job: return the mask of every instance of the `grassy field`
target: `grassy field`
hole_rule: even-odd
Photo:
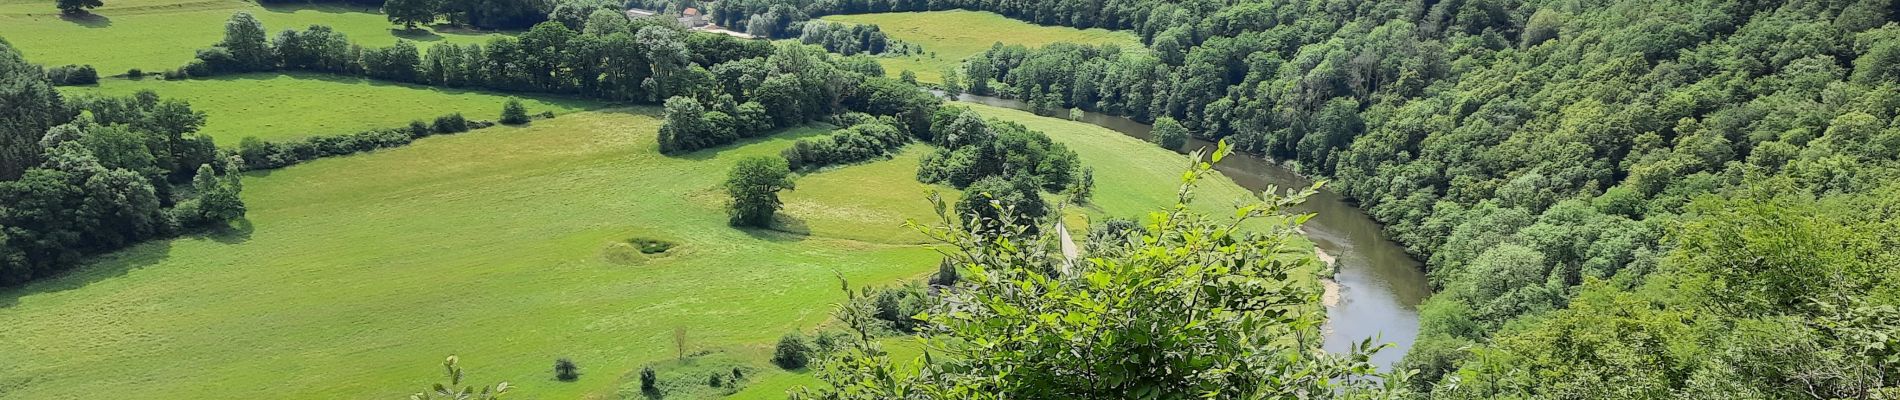
[[[421,29],[417,31],[404,31],[373,9],[336,5],[283,5],[261,6],[253,2],[237,0],[105,0],[106,6],[93,10],[93,17],[78,19],[62,18],[49,0],[0,0],[0,36],[22,51],[29,61],[45,65],[92,64],[104,75],[123,74],[128,68],[141,68],[148,72],[175,69],[193,58],[195,50],[213,45],[222,38],[224,22],[236,11],[249,11],[262,21],[270,33],[288,29],[301,29],[313,24],[328,25],[366,47],[390,46],[399,38],[416,41],[424,48],[437,41],[461,43],[485,41],[492,33]]]
[[[1060,42],[1091,44],[1114,43],[1137,49],[1140,45],[1139,39],[1131,32],[1037,25],[1009,18],[996,13],[959,10],[947,11],[888,13],[827,16],[822,19],[840,22],[877,25],[891,37],[918,45],[925,50],[924,54],[898,57],[880,57],[879,61],[892,77],[904,70],[914,71],[922,82],[940,83],[942,69],[959,65],[964,59],[983,52],[997,42],[1035,47]]]
[[[459,112],[472,119],[496,120],[509,95],[486,92],[401,84],[322,74],[283,73],[233,75],[181,81],[168,81],[151,78],[137,80],[105,79],[98,85],[61,88],[68,94],[130,95],[141,90],[151,90],[163,97],[188,101],[194,109],[207,113],[207,124],[201,131],[214,137],[221,146],[235,146],[243,137],[254,136],[267,140],[354,133],[370,129],[400,127],[417,118],[426,121],[438,116]],[[597,102],[556,97],[518,95],[531,113],[550,111],[560,114],[603,107]]]
[[[839,300],[834,271],[858,283],[894,282],[934,271],[936,254],[894,226],[906,218],[932,220],[922,196],[930,188],[913,180],[919,146],[892,160],[838,168],[803,177],[798,190],[787,194],[786,232],[743,231],[725,227],[719,183],[731,162],[742,156],[775,154],[795,139],[824,132],[802,128],[739,145],[672,158],[655,152],[656,109],[583,111],[522,128],[502,127],[422,140],[403,148],[313,162],[246,178],[249,219],[231,232],[149,243],[99,259],[70,275],[0,292],[0,392],[0,398],[40,399],[87,398],[110,394],[147,398],[395,398],[438,380],[441,356],[460,354],[473,382],[509,381],[519,386],[518,399],[610,398],[645,364],[673,358],[672,329],[686,327],[693,350],[766,346],[789,329],[808,329],[828,319],[829,304]],[[1102,128],[980,106],[986,114],[1024,121],[1068,144],[1097,169],[1098,201],[1083,212],[1130,216],[1166,203],[1181,165],[1179,156]],[[674,241],[680,246],[660,256],[625,255],[623,241],[637,237]],[[556,382],[550,374],[553,359],[571,357],[585,374],[578,382]],[[1210,204],[1223,204],[1246,191],[1220,180],[1201,190]],[[766,375],[761,390],[810,381],[798,374]]]

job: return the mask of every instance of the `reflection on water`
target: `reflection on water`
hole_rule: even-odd
[[[1379,353],[1373,360],[1382,365],[1389,365],[1401,358],[1416,338],[1418,326],[1417,307],[1430,293],[1421,265],[1398,245],[1383,236],[1382,227],[1335,192],[1322,190],[1302,204],[1297,211],[1317,214],[1304,227],[1309,238],[1323,251],[1336,257],[1337,271],[1335,278],[1340,287],[1340,301],[1329,308],[1329,330],[1325,347],[1334,351],[1344,351],[1353,343],[1374,337],[1376,342],[1392,342],[1395,346]],[[1217,164],[1215,168],[1245,188],[1260,192],[1272,186],[1283,189],[1309,187],[1313,182],[1271,161],[1249,155],[1236,153]],[[1146,140],[1150,129],[1149,125],[1121,117],[1089,112],[1081,116],[1080,121],[1101,126]],[[964,94],[957,100],[1034,112],[1028,104],[1014,100]],[[1190,149],[1213,146],[1205,141],[1194,140],[1186,147]]]

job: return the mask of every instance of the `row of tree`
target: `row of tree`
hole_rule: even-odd
[[[276,70],[298,70],[364,76],[379,79],[451,87],[472,87],[508,91],[568,94],[608,100],[654,102],[674,96],[709,97],[717,88],[711,68],[728,61],[763,57],[774,52],[769,43],[712,34],[690,34],[670,22],[645,18],[631,21],[622,13],[600,10],[590,15],[579,32],[557,21],[542,22],[518,36],[496,36],[485,44],[435,44],[425,53],[407,40],[388,47],[368,49],[352,44],[344,35],[322,25],[300,30],[284,30],[267,41],[263,25],[248,13],[237,12],[227,23],[224,39],[213,47],[199,51],[196,59],[174,75],[197,76]]]
[[[796,171],[813,170],[828,166],[860,162],[885,157],[912,141],[912,136],[897,127],[889,117],[875,118],[867,114],[855,113],[840,118],[846,127],[823,136],[798,140],[790,147],[781,152],[781,156],[786,159],[790,168]]]
[[[914,50],[908,44],[888,37],[877,25],[865,24],[847,24],[816,20],[803,23],[799,40],[805,44],[818,45],[831,52],[844,55],[871,54],[875,55],[889,53],[903,54]]]
[[[223,224],[244,215],[237,166],[214,147],[208,137],[196,134],[205,117],[177,100],[162,100],[149,91],[125,98],[82,98],[69,101],[53,88],[42,68],[26,62],[9,44],[0,40],[0,105],[0,150],[0,284],[13,285],[49,276],[77,265],[87,256],[119,249],[150,239]]]
[[[706,87],[691,94],[667,99],[665,119],[658,138],[660,149],[668,153],[692,151],[731,143],[742,138],[759,136],[775,129],[799,125],[852,111],[889,118],[892,125],[907,135],[925,137],[931,130],[930,115],[940,107],[941,101],[916,86],[887,78],[875,62],[862,56],[842,57],[826,53],[820,48],[793,43],[778,46],[769,56],[733,60],[712,66]]]
[[[432,123],[414,121],[404,128],[376,129],[356,133],[339,135],[314,136],[288,141],[266,141],[253,137],[246,137],[239,142],[236,154],[247,170],[263,170],[280,168],[320,158],[345,155],[406,145],[417,139],[435,135],[459,133],[494,126],[492,122],[476,120],[471,121],[457,113],[436,118]]]
[[[1672,397],[1863,398],[1900,385],[1889,340],[1860,333],[1890,328],[1871,318],[1899,305],[1894,274],[1861,269],[1868,264],[1893,265],[1895,250],[1750,239],[1751,232],[1831,237],[1837,232],[1773,221],[1798,216],[1854,226],[1850,214],[1885,215],[1871,200],[1900,175],[1900,31],[1894,2],[1885,0],[1772,3],[1737,1],[1615,1],[1591,5],[1557,2],[1474,0],[1433,2],[1373,1],[1346,8],[1319,3],[1159,4],[1150,8],[1175,7],[1166,25],[1135,23],[1153,51],[1057,44],[1034,50],[998,45],[960,69],[969,86],[1055,109],[1074,107],[1150,120],[1174,119],[1195,138],[1231,140],[1246,151],[1288,161],[1307,174],[1332,177],[1399,241],[1424,258],[1438,294],[1422,308],[1423,335],[1403,366],[1421,371],[1411,383],[1445,397]],[[1813,259],[1776,261],[1772,248],[1823,255]],[[1792,208],[1835,203],[1857,211]],[[1705,197],[1751,198],[1733,202],[1697,201]],[[1799,280],[1842,282],[1837,285],[1791,284]]]

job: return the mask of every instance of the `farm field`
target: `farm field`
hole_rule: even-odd
[[[120,75],[132,67],[154,72],[174,69],[191,60],[197,49],[209,47],[221,39],[225,21],[236,11],[248,11],[257,17],[271,34],[288,29],[302,29],[313,24],[326,25],[349,36],[353,41],[368,47],[389,46],[400,38],[415,41],[424,49],[438,41],[461,43],[481,42],[498,33],[421,29],[413,32],[400,30],[375,9],[340,5],[263,5],[237,0],[115,0],[91,12],[96,16],[78,20],[62,18],[47,0],[0,0],[0,36],[22,51],[27,58],[43,65],[88,64],[95,66],[102,75]]]
[[[495,120],[510,94],[432,87],[312,73],[257,73],[173,81],[155,79],[103,79],[99,85],[63,87],[62,91],[70,95],[98,95],[127,96],[142,90],[152,90],[163,98],[188,101],[195,110],[207,113],[206,125],[201,132],[212,136],[221,146],[232,147],[248,135],[268,141],[353,133],[371,129],[401,127],[413,120],[428,120],[438,116],[459,112],[472,119]],[[550,111],[560,114],[603,107],[601,102],[548,96],[513,95],[521,100],[531,113]]]
[[[925,54],[877,58],[891,76],[897,76],[900,71],[908,70],[916,73],[920,82],[942,83],[941,71],[945,68],[958,66],[964,59],[983,52],[997,42],[1035,47],[1061,42],[1085,44],[1119,44],[1129,48],[1140,48],[1140,41],[1133,33],[1100,29],[1079,29],[1067,27],[1038,25],[1009,18],[997,13],[960,10],[946,11],[886,13],[825,16],[824,20],[862,24],[875,24],[890,37],[921,46]]]
[[[837,168],[807,176],[786,196],[788,229],[810,234],[735,230],[726,226],[718,183],[731,162],[742,156],[774,154],[797,138],[824,132],[807,127],[738,145],[674,157],[658,155],[654,146],[657,110],[637,108],[575,113],[522,128],[502,127],[422,140],[407,147],[319,161],[247,177],[244,196],[251,213],[235,232],[149,243],[102,258],[71,274],[0,292],[0,340],[21,349],[0,354],[0,398],[64,398],[134,391],[155,398],[291,397],[302,398],[393,398],[436,381],[441,356],[458,353],[474,381],[508,381],[520,386],[516,399],[568,399],[612,394],[645,363],[671,359],[671,330],[685,326],[693,349],[767,345],[789,329],[816,327],[840,298],[833,271],[863,285],[893,282],[934,271],[936,255],[916,238],[897,235],[902,219],[933,220],[914,170],[919,145],[892,160]],[[979,107],[984,113],[1059,128],[1048,132],[1097,168],[1099,214],[1128,216],[1166,203],[1141,203],[1171,197],[1178,156],[1103,128]],[[620,242],[636,237],[666,240],[681,245],[659,257],[628,254]],[[572,358],[585,375],[573,384],[553,381],[548,368],[556,357]],[[1203,200],[1244,195],[1244,190],[1221,181],[1202,189]],[[851,212],[814,212],[816,203]],[[875,224],[866,215],[896,218]]]

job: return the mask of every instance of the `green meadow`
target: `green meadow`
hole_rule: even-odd
[[[934,220],[924,195],[934,188],[914,181],[916,161],[927,148],[917,144],[890,160],[836,168],[802,176],[775,231],[738,230],[726,226],[719,183],[734,159],[776,153],[797,138],[825,133],[824,128],[803,128],[732,146],[679,156],[662,156],[654,146],[658,110],[635,108],[578,112],[523,127],[499,127],[421,140],[411,146],[312,162],[245,178],[248,219],[229,232],[154,242],[102,257],[68,275],[0,292],[0,344],[0,398],[86,398],[109,392],[148,398],[395,398],[438,380],[440,357],[457,353],[475,382],[509,381],[520,387],[515,399],[611,398],[645,365],[673,359],[672,331],[686,329],[689,351],[769,347],[783,332],[819,326],[842,295],[837,289],[837,274],[859,285],[882,285],[934,272],[937,253],[900,225],[905,219]],[[1024,122],[1071,146],[1096,172],[1097,204],[1070,211],[1095,215],[1133,215],[1167,204],[1184,158],[1094,125],[977,106],[986,115]],[[1222,178],[1200,189],[1207,204],[1225,204],[1247,193]],[[769,371],[759,376],[762,391],[810,382],[808,375]],[[583,378],[569,384],[551,379],[551,363],[564,356],[581,365]],[[637,238],[670,241],[678,246],[660,255],[637,254],[624,242]]]
[[[826,16],[821,19],[840,22],[877,25],[890,37],[921,46],[925,53],[901,56],[882,57],[878,59],[892,77],[905,70],[913,71],[921,82],[940,83],[942,69],[957,66],[965,59],[989,49],[994,43],[1021,45],[1033,48],[1060,42],[1084,44],[1118,44],[1130,48],[1139,48],[1140,41],[1133,33],[1100,29],[1078,29],[1067,27],[1035,25],[990,12],[954,10],[948,11],[910,12]]]
[[[496,120],[509,95],[490,92],[432,87],[312,73],[257,73],[174,81],[155,79],[104,79],[97,85],[61,88],[68,95],[101,95],[124,96],[143,90],[152,90],[163,98],[185,100],[208,117],[202,132],[211,135],[221,146],[234,146],[245,136],[254,136],[268,141],[353,133],[371,129],[401,127],[416,119],[427,121],[437,116],[459,112],[472,119]],[[562,114],[603,107],[599,102],[540,95],[517,95],[532,114],[547,111]]]
[[[221,40],[224,22],[236,11],[247,11],[255,15],[271,33],[288,29],[301,29],[313,24],[328,25],[366,47],[390,46],[400,39],[412,40],[425,49],[434,42],[443,41],[458,43],[480,42],[497,33],[422,28],[416,31],[406,31],[390,23],[377,9],[339,5],[261,5],[241,0],[109,0],[104,7],[92,10],[93,16],[76,20],[60,16],[50,0],[0,0],[0,35],[23,52],[28,59],[44,65],[87,64],[95,66],[102,75],[120,75],[132,67],[154,72],[175,69],[192,59],[197,49],[208,47]]]

